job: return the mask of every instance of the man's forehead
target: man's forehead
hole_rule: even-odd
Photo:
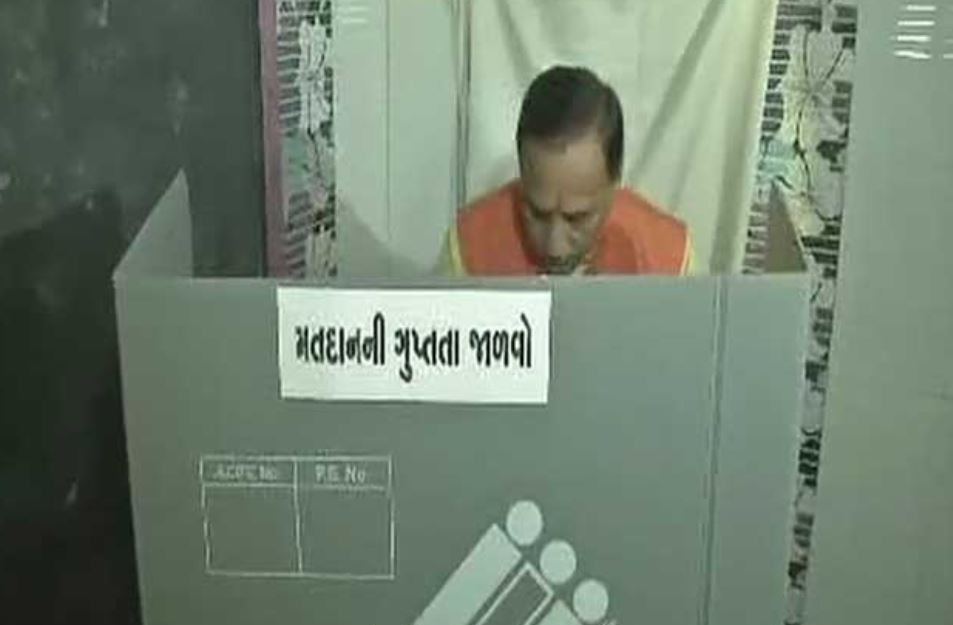
[[[571,142],[561,149],[553,150],[538,144],[528,144],[526,151],[522,156],[521,169],[524,182],[537,193],[556,194],[567,196],[589,196],[597,194],[613,183],[607,171],[601,147],[598,143],[591,144],[576,142]]]
[[[529,139],[525,141],[521,155],[524,167],[536,171],[552,168],[568,168],[581,171],[586,170],[593,173],[600,172],[605,172],[606,166],[602,143],[596,135],[585,135],[574,139]]]
[[[560,136],[548,138],[528,137],[523,140],[524,149],[528,149],[536,153],[543,153],[551,155],[564,155],[569,151],[590,150],[602,154],[602,140],[597,130],[590,130],[577,135]]]

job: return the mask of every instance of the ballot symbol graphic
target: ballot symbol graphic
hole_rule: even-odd
[[[539,550],[538,560],[529,556],[535,552],[543,534],[544,522],[540,508],[533,501],[523,500],[511,506],[503,529],[496,522],[488,528],[417,619],[414,625],[616,625],[616,621],[608,616],[609,594],[606,585],[592,578],[575,582],[577,560],[574,548],[565,540],[550,540]]]

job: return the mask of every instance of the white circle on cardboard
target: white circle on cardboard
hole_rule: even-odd
[[[547,581],[555,585],[560,585],[568,581],[575,572],[577,562],[575,552],[571,545],[567,542],[559,540],[550,542],[543,548],[540,558],[540,569]]]
[[[525,500],[516,503],[511,507],[506,520],[506,529],[510,537],[518,546],[525,547],[531,545],[538,539],[541,534],[543,526],[543,518],[539,508],[533,501]]]
[[[576,589],[573,598],[573,606],[576,613],[583,622],[591,624],[596,622],[605,617],[607,613],[609,600],[607,589],[602,583],[594,580],[585,580]]]

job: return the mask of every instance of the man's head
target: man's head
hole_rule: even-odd
[[[522,200],[521,215],[529,243],[545,273],[570,274],[585,263],[611,206],[622,168],[624,129],[621,107],[616,93],[589,70],[556,66],[540,74],[529,87],[522,104],[516,137],[520,164]]]

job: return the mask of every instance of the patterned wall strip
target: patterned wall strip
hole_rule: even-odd
[[[280,146],[282,232],[269,239],[271,245],[280,245],[280,257],[284,272],[293,277],[322,277],[336,274],[336,263],[334,249],[336,204],[334,162],[334,70],[330,60],[334,32],[331,0],[275,0],[276,32],[272,39],[276,48],[275,74],[277,85],[277,141]]]
[[[778,9],[761,132],[760,156],[743,268],[746,273],[760,273],[764,271],[767,215],[770,209],[782,206],[790,212],[808,255],[813,279],[813,289],[801,443],[798,460],[798,479],[788,576],[788,612],[785,622],[792,625],[803,622],[818,476],[831,335],[833,330],[836,280],[841,248],[841,223],[844,207],[843,192],[849,134],[853,61],[857,33],[858,11],[854,3],[819,0],[781,0]]]

